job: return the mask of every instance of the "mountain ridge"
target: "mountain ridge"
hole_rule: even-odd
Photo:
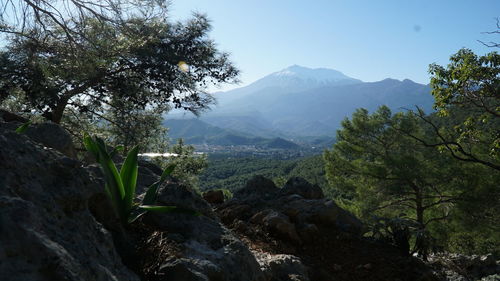
[[[400,111],[414,108],[418,106],[430,112],[434,101],[430,91],[429,85],[420,84],[408,79],[400,80],[389,78],[373,82],[365,82],[345,75],[340,71],[323,68],[314,69],[293,65],[282,70],[269,74],[247,86],[224,92],[213,94],[219,102],[213,109],[202,116],[200,120],[221,128],[242,132],[251,135],[263,137],[280,137],[291,138],[299,136],[334,136],[343,119],[350,116],[358,108],[365,108],[372,112],[382,105],[386,105],[394,111]]]

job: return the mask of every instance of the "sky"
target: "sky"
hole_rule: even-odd
[[[173,0],[170,9],[172,20],[187,20],[194,12],[205,13],[212,22],[210,37],[216,42],[220,50],[231,53],[231,59],[241,71],[240,85],[222,85],[218,90],[228,90],[232,88],[244,86],[266,75],[296,64],[313,68],[321,67],[335,69],[351,77],[367,81],[378,81],[387,78],[408,79],[425,84],[429,83],[428,65],[432,63],[447,65],[450,56],[463,47],[469,48],[481,55],[495,50],[483,46],[478,40],[500,42],[499,35],[488,35],[481,32],[496,30],[496,18],[500,17],[500,0],[368,0],[364,1],[346,0]]]

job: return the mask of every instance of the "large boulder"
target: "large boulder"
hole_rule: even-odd
[[[55,123],[49,122],[45,122],[41,123],[30,124],[24,133],[34,141],[44,145],[45,146],[54,149],[71,158],[76,158],[76,150],[72,141],[71,135],[64,129]],[[28,119],[13,113],[0,109],[0,118],[1,126],[5,129],[13,131],[23,124],[29,121]]]
[[[313,280],[318,281],[341,280],[436,280],[434,274],[420,261],[411,257],[401,256],[397,248],[363,238],[363,224],[353,215],[322,195],[316,187],[299,178],[292,179],[281,189],[275,187],[272,181],[257,176],[235,193],[234,198],[216,207],[216,211],[224,224],[239,235],[251,248],[268,280]]]
[[[215,204],[222,204],[224,201],[224,194],[222,190],[210,190],[203,193],[203,199],[205,199],[208,203]]]
[[[269,200],[275,198],[279,191],[279,190],[276,186],[273,181],[262,176],[255,176],[246,183],[245,187],[235,192],[232,199],[239,200],[252,201],[256,201]]]
[[[147,275],[149,279],[160,280],[182,281],[186,280],[201,281],[215,280],[226,281],[238,280],[245,281],[263,280],[264,276],[255,258],[245,244],[241,241],[230,231],[219,222],[209,204],[190,188],[175,181],[169,181],[160,188],[158,195],[157,204],[175,206],[180,209],[170,213],[163,213],[149,212],[144,218],[143,222],[164,234],[174,243],[158,243],[153,239],[145,239],[151,242],[145,247],[157,250],[152,254],[160,257],[162,252],[167,252],[175,244],[176,252],[156,261],[153,267]]]
[[[434,267],[437,273],[444,277],[442,279],[451,280],[479,280],[483,281],[490,280],[500,280],[500,261],[497,261],[492,254],[482,255],[475,255],[469,256],[460,254],[448,253],[444,252],[444,253],[433,254],[429,256],[429,264]]]
[[[296,242],[300,243],[301,239],[297,239],[296,229],[300,228],[307,239],[311,238],[318,227],[329,228],[333,227],[340,231],[357,235],[361,235],[363,231],[363,223],[353,215],[339,207],[331,200],[325,198],[320,188],[301,178],[291,178],[282,189],[277,188],[272,181],[261,176],[255,176],[244,187],[236,192],[233,199],[216,208],[223,222],[230,225],[233,220],[249,220],[254,223],[266,226],[269,230],[283,237],[283,232],[289,232],[285,236]],[[258,217],[262,218],[256,221]],[[268,219],[264,220],[267,215]]]
[[[102,181],[98,179],[92,171],[82,167],[81,163],[32,140],[25,135],[16,133],[0,124],[0,210],[0,275],[3,280],[19,281],[34,280],[140,280],[137,276],[121,263],[121,259],[114,247],[112,236],[94,217],[89,208],[91,198],[104,196]],[[52,133],[61,132],[56,129]]]
[[[284,195],[297,194],[301,196],[306,199],[321,199],[325,197],[321,188],[317,185],[313,185],[306,180],[300,177],[291,177],[286,183],[280,191]]]
[[[34,124],[30,125],[27,130],[26,133],[31,139],[42,144],[46,146],[54,149],[71,158],[76,158],[76,150],[73,143],[70,134],[66,130],[54,123],[50,122],[43,122],[45,123]]]
[[[300,258],[292,255],[284,254],[272,254],[264,252],[253,251],[260,265],[263,272],[268,280],[279,281],[308,281],[310,280],[309,276],[307,272],[307,267],[301,262]]]

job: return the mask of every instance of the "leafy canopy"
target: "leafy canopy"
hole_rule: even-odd
[[[418,139],[426,145],[438,147],[449,151],[454,158],[464,161],[479,163],[499,171],[500,166],[500,55],[496,52],[492,52],[483,56],[479,56],[467,49],[463,49],[450,57],[450,64],[446,67],[434,64],[430,66],[432,94],[435,98],[435,107],[442,118],[434,121],[426,118],[420,113],[420,116],[429,126],[433,130],[436,140],[430,140]]]
[[[235,81],[238,72],[229,60],[227,53],[220,52],[208,35],[211,27],[205,15],[194,15],[192,19],[185,22],[169,22],[163,14],[155,17],[136,17],[128,18],[118,25],[88,17],[76,23],[72,28],[77,31],[73,35],[74,46],[68,41],[64,30],[56,24],[49,29],[33,30],[33,36],[28,37],[17,35],[11,36],[6,48],[0,54],[0,101],[14,95],[21,95],[28,105],[27,110],[35,110],[54,122],[59,123],[68,107],[97,116],[110,107],[119,106],[117,99],[133,105],[138,109],[165,108],[171,105],[196,112],[208,106],[212,100],[205,90],[208,85]]]
[[[423,146],[418,141],[401,133],[402,129],[410,131],[417,135],[425,135],[421,120],[411,112],[392,114],[389,108],[382,106],[374,113],[370,115],[366,109],[358,109],[353,115],[351,120],[347,119],[342,122],[342,128],[337,133],[337,141],[331,150],[325,151],[324,155],[326,176],[331,186],[346,193],[346,198],[351,198],[351,209],[363,218],[369,221],[376,215],[382,217],[399,217],[411,220],[420,232],[425,232],[428,226],[434,222],[447,219],[454,204],[461,196],[467,178],[462,172],[461,168],[445,154],[440,153],[436,149]]]

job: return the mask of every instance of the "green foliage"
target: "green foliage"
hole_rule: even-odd
[[[138,171],[138,147],[136,146],[129,151],[119,173],[114,163],[111,155],[102,139],[95,137],[86,136],[84,140],[85,147],[95,158],[100,165],[105,177],[105,189],[110,198],[114,208],[115,213],[118,217],[123,225],[133,222],[147,211],[154,211],[167,212],[178,208],[174,206],[151,206],[155,202],[158,187],[163,183],[174,168],[173,166],[165,169],[159,181],[148,187],[146,194],[141,205],[134,203]]]
[[[196,154],[193,146],[184,144],[183,140],[179,139],[177,143],[168,149],[168,152],[175,154],[176,156],[165,158],[154,158],[153,161],[154,162],[161,167],[166,167],[171,165],[175,165],[172,175],[195,189],[199,189],[199,182],[198,175],[202,173],[207,166],[207,158],[206,154]]]
[[[432,63],[430,67],[432,93],[435,98],[435,108],[439,110],[442,120],[435,122],[427,122],[432,126],[438,141],[426,141],[427,144],[432,144],[450,152],[455,158],[464,161],[479,163],[500,171],[500,137],[498,133],[500,121],[500,55],[496,52],[492,52],[483,56],[478,56],[468,49],[463,49],[450,57],[450,63],[446,68]],[[443,122],[447,126],[440,126]]]
[[[286,183],[287,182],[287,178],[285,176],[281,175],[276,177],[275,177],[272,179],[275,185],[279,188],[283,187]]]
[[[335,192],[326,190],[327,185],[324,175],[324,165],[321,155],[310,156],[284,160],[279,157],[265,156],[267,157],[239,157],[215,154],[209,156],[207,169],[200,175],[200,185],[202,190],[217,189],[224,187],[233,192],[245,185],[247,181],[256,175],[260,175],[277,181],[277,186],[283,186],[289,178],[296,176],[302,177],[311,183],[319,185],[328,194],[333,196]]]
[[[17,133],[22,134],[26,132],[26,131],[32,123],[32,121],[29,121],[25,123],[18,127],[15,131]]]
[[[0,101],[15,95],[23,97],[26,107],[41,114],[46,118],[56,123],[60,122],[69,106],[73,109],[99,117],[110,107],[121,106],[118,101],[134,105],[137,109],[164,108],[172,105],[197,112],[205,107],[213,100],[205,91],[207,84],[233,82],[238,72],[229,60],[227,54],[219,52],[207,35],[210,29],[209,21],[202,15],[196,15],[188,21],[172,23],[163,15],[152,15],[146,14],[121,21],[122,26],[115,26],[112,21],[103,22],[90,17],[74,23],[74,41],[68,41],[65,30],[58,26],[42,29],[29,30],[34,36],[11,35],[4,51],[0,52]],[[188,68],[178,66],[182,61]],[[138,10],[151,8],[137,6]]]
[[[382,217],[393,217],[397,214],[404,214],[408,218],[414,221],[420,230],[424,231],[431,223],[447,219],[455,203],[462,195],[465,188],[464,183],[465,176],[460,165],[451,160],[446,154],[439,153],[436,149],[423,146],[416,140],[401,133],[400,130],[407,130],[419,135],[425,134],[421,121],[412,113],[398,113],[393,115],[387,107],[380,107],[376,112],[370,115],[365,109],[359,109],[354,113],[351,120],[346,119],[342,123],[342,129],[337,132],[337,143],[333,145],[333,149],[325,151],[324,155],[327,178],[332,188],[343,191],[351,199],[352,204],[357,205],[358,215],[368,222],[375,215]]]
[[[428,126],[430,121],[447,126],[439,116],[424,116],[422,112],[416,113],[411,112],[392,114],[388,108],[382,107],[370,116],[366,110],[360,109],[354,113],[351,120],[347,119],[342,123],[342,129],[338,131],[336,144],[324,154],[326,174],[332,190],[337,190],[339,205],[355,213],[375,229],[382,224],[375,217],[383,217],[390,220],[402,218],[412,220],[412,226],[408,229],[411,234],[415,249],[423,253],[439,244],[450,250],[457,249],[455,241],[459,240],[458,233],[470,235],[481,232],[482,236],[471,242],[471,247],[478,251],[486,245],[499,245],[491,242],[498,231],[500,191],[498,185],[500,174],[491,171],[488,167],[472,162],[455,160],[451,155],[435,146],[427,145],[420,140],[431,140],[436,137],[433,129]],[[384,236],[392,236],[388,230],[389,224],[385,223],[386,228]],[[457,116],[452,108],[449,117]],[[482,240],[490,242],[482,244]]]

